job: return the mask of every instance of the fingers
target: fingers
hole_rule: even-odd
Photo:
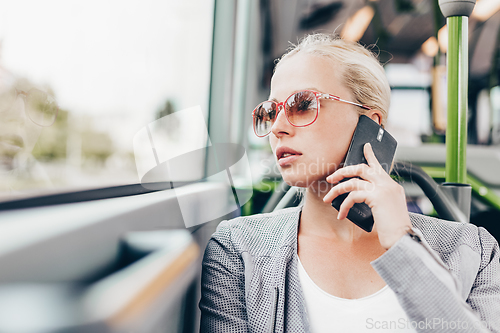
[[[374,190],[374,185],[369,182],[362,180],[358,178],[354,178],[338,184],[334,187],[327,193],[323,199],[324,202],[331,202],[335,198],[341,194],[353,191],[362,191],[369,192]]]
[[[363,163],[358,165],[346,166],[335,171],[333,174],[326,178],[327,181],[331,183],[335,183],[340,181],[344,178],[360,177],[360,178],[371,181],[376,181],[379,176],[385,172],[384,170],[378,161],[373,151],[372,147],[370,143],[366,143],[364,146],[364,154],[368,165]]]
[[[372,195],[376,186],[383,189],[388,180],[393,181],[381,166],[374,153],[370,143],[366,143],[363,147],[364,156],[368,164],[363,163],[358,165],[348,166],[336,170],[333,174],[326,178],[329,183],[339,183],[331,189],[323,199],[324,202],[331,202],[339,195],[350,192],[339,208],[338,219],[342,219],[346,218],[349,211],[355,203],[368,202],[372,202],[377,198]],[[340,183],[344,178],[352,178],[344,182]]]
[[[338,182],[344,178],[353,177],[359,177],[361,174],[366,173],[368,166],[364,164],[360,164],[356,165],[350,166],[345,166],[339,169],[338,169],[332,174],[325,179],[330,183],[334,183]]]
[[[391,166],[384,165],[386,166],[382,166],[375,155],[372,147],[370,143],[366,143],[364,146],[364,151],[365,159],[366,159],[369,166],[374,168],[375,169],[379,172],[385,171],[383,172],[387,173],[385,169],[389,170]],[[386,168],[383,167],[388,167]]]
[[[379,173],[377,169],[371,167],[363,163],[361,164],[349,166],[346,166],[337,170],[332,174],[325,179],[330,183],[336,183],[340,181],[345,178],[359,177],[363,179],[371,181],[375,181]]]
[[[345,199],[341,205],[338,212],[337,219],[341,220],[346,218],[348,214],[349,211],[355,203],[358,203],[365,202],[367,194],[363,191],[356,191],[349,193],[349,194]]]
[[[370,167],[381,167],[373,151],[373,149],[370,143],[366,143],[364,146],[364,155],[367,162]]]

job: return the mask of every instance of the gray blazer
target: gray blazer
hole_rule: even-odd
[[[468,224],[445,221],[416,214],[409,214],[417,237],[405,236],[371,264],[397,296],[409,319],[419,332],[457,332],[457,326],[464,332],[500,332],[500,254],[498,242],[484,229]],[[201,332],[309,332],[309,325],[297,267],[297,231],[301,207],[295,207],[271,213],[238,218],[220,223],[207,246],[203,261],[201,310]],[[330,317],[335,321],[335,313]]]

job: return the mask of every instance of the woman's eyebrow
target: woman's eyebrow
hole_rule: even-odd
[[[318,92],[322,92],[322,91],[318,89],[313,87],[314,88],[306,88],[293,91],[290,96],[296,93],[301,91],[310,90]],[[275,98],[271,98],[269,95],[268,99],[269,101],[273,101],[278,103],[279,101]]]
[[[322,91],[314,87],[310,88],[308,88],[295,91],[294,93],[301,91],[308,90],[310,90],[318,92],[322,92]]]

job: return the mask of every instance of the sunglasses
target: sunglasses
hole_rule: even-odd
[[[318,116],[320,108],[320,99],[329,99],[357,106],[366,110],[371,110],[370,107],[356,103],[344,100],[336,96],[310,90],[303,90],[295,93],[291,95],[283,102],[278,103],[274,101],[266,101],[259,104],[253,111],[253,126],[255,134],[259,137],[265,137],[271,132],[271,128],[275,121],[280,111],[284,109],[287,120],[292,125],[296,127],[303,127],[308,126],[314,123]]]
[[[14,105],[18,97],[20,97],[24,100],[26,113],[31,121],[39,126],[46,127],[50,126],[55,122],[59,109],[57,104],[54,98],[46,93],[33,87],[28,92],[13,89],[1,95],[0,96],[0,114],[9,111]]]

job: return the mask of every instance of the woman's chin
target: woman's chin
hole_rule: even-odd
[[[286,173],[282,173],[282,178],[288,185],[296,187],[307,188],[312,186],[317,187],[323,184],[323,187],[330,186],[325,179],[327,177],[322,177],[301,175],[297,175]]]
[[[298,181],[294,181],[286,180],[284,178],[285,183],[290,186],[305,188],[307,188],[307,186],[305,182]]]

